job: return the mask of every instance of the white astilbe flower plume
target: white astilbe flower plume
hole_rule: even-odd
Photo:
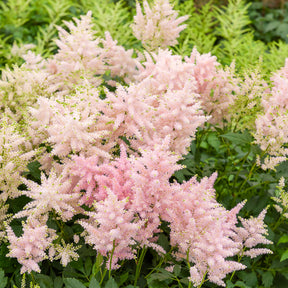
[[[69,181],[62,182],[62,176],[58,177],[52,169],[47,179],[43,172],[41,175],[41,185],[29,180],[22,178],[23,183],[28,187],[29,191],[23,191],[21,192],[33,200],[24,207],[24,210],[18,213],[13,217],[18,218],[28,216],[31,218],[36,218],[41,215],[43,215],[53,210],[58,214],[63,221],[71,220],[78,207],[79,198],[79,194],[75,193],[69,193],[71,185]]]

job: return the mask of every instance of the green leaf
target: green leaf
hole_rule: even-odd
[[[277,244],[278,245],[282,243],[287,243],[288,241],[288,235],[283,235],[279,240]]]
[[[35,277],[36,281],[40,286],[42,288],[54,288],[54,284],[52,278],[46,275],[40,274],[36,274]]]
[[[170,247],[169,241],[167,236],[161,233],[159,236],[157,244],[158,243],[165,251],[169,251]]]
[[[66,288],[85,288],[87,287],[78,280],[74,278],[64,278],[64,283]]]
[[[288,250],[286,250],[282,255],[280,261],[281,262],[287,259],[288,259]]]
[[[229,279],[226,284],[227,284],[227,288],[232,288],[236,287],[243,288],[251,288],[251,287],[246,285],[244,282],[240,281],[237,281],[234,285]]]
[[[221,144],[221,143],[218,137],[216,136],[218,135],[213,134],[209,134],[208,138],[207,139],[208,144],[214,148],[215,150],[219,150],[219,148]]]
[[[88,257],[85,259],[85,263],[84,263],[86,275],[90,275],[91,274],[92,266],[92,261],[90,257]]]
[[[112,276],[106,283],[105,288],[118,288],[118,286],[116,282]]]
[[[257,276],[255,272],[254,271],[250,273],[247,273],[246,271],[242,271],[238,273],[238,276],[248,285],[252,287],[257,287]]]
[[[99,252],[96,258],[96,261],[93,266],[92,271],[92,273],[95,277],[96,275],[100,270],[103,263],[103,257]]]
[[[120,275],[119,280],[117,282],[120,287],[123,283],[125,283],[129,276],[129,272],[127,272],[125,273]]]
[[[147,280],[149,284],[149,281],[157,280],[162,281],[173,278],[173,275],[172,274],[164,269],[162,270],[165,270],[166,272],[168,273],[166,273],[162,271],[161,272],[163,273],[157,273],[151,274],[149,278]]]
[[[272,273],[269,271],[265,272],[262,275],[262,282],[265,288],[273,287],[272,286],[274,278]]]
[[[169,288],[168,284],[164,283],[166,282],[161,282],[158,280],[154,280],[150,282],[149,281],[148,286],[150,288]]]
[[[41,177],[41,169],[40,171],[41,164],[37,161],[36,161],[29,163],[27,166],[27,167],[31,174],[34,179],[40,181]]]
[[[221,135],[221,137],[222,137],[229,140],[230,141],[234,144],[247,144],[251,143],[252,139],[252,137],[249,133],[249,132],[246,131],[242,134],[231,132]]]
[[[274,30],[279,26],[280,22],[278,21],[274,21],[270,22],[266,25],[265,26],[263,30],[264,33],[266,33],[270,31]]]
[[[176,264],[173,269],[173,273],[177,278],[180,274],[181,270],[181,266],[178,264]]]
[[[54,280],[54,288],[62,288],[63,286],[63,281],[61,277],[56,277]]]
[[[94,276],[93,276],[90,281],[89,286],[89,288],[100,288],[100,284],[99,283]]]
[[[5,287],[7,283],[8,279],[7,276],[6,278],[4,272],[1,268],[0,270],[0,288],[5,288]]]

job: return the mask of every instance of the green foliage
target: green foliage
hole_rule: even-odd
[[[282,40],[288,43],[288,36],[287,38],[288,30],[288,2],[284,3],[283,8],[278,8],[274,9],[270,8],[262,2],[253,2],[249,8],[249,16],[252,21],[251,25],[255,30],[255,38],[267,43],[269,42]]]
[[[215,49],[216,36],[213,32],[216,24],[215,14],[213,11],[212,3],[211,1],[203,6],[197,11],[193,0],[180,3],[175,6],[175,10],[179,11],[179,16],[190,15],[189,19],[185,23],[188,27],[183,31],[181,33],[179,39],[179,44],[173,48],[181,55],[190,55],[194,45],[200,53],[207,53],[211,52],[212,54]]]
[[[128,8],[122,0],[115,3],[105,0],[100,0],[96,1],[90,0],[79,0],[84,13],[87,13],[90,9],[94,18],[94,26],[96,31],[101,37],[105,37],[105,32],[109,31],[113,39],[117,40],[119,44],[127,48],[130,48],[140,42],[133,36],[131,27],[129,25],[133,22],[133,18],[135,11]]]

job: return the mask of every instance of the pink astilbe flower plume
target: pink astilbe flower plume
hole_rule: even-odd
[[[259,162],[263,170],[270,169],[274,169],[281,162],[287,160],[288,150],[285,146],[285,143],[288,143],[288,93],[287,95],[288,87],[288,76],[287,72],[288,66],[288,58],[285,63],[285,66],[271,77],[274,85],[271,90],[263,97],[262,102],[264,109],[264,114],[260,114],[256,120],[256,132],[254,135],[256,144],[260,146],[261,150],[266,152],[266,158],[264,159],[264,163]]]
[[[107,187],[107,196],[105,200],[98,202],[94,202],[95,212],[86,212],[90,219],[86,220],[81,220],[77,222],[85,229],[84,235],[87,243],[93,246],[93,248],[103,255],[108,257],[107,268],[115,269],[119,268],[118,260],[130,259],[134,259],[136,251],[131,247],[136,244],[134,239],[141,226],[141,221],[134,220],[134,214],[133,210],[126,210],[125,207],[128,199],[118,200],[118,197]],[[113,256],[111,254],[113,250]]]
[[[213,186],[217,174],[215,173],[209,178],[205,177],[199,182],[194,178],[182,184],[174,183],[176,193],[172,194],[169,199],[166,199],[165,210],[163,208],[162,218],[169,222],[171,230],[170,237],[171,245],[177,247],[179,251],[174,255],[179,259],[187,259],[187,252],[190,261],[195,265],[191,267],[190,272],[191,276],[190,280],[197,286],[201,283],[202,279],[206,273],[209,280],[221,286],[224,286],[223,278],[229,273],[233,271],[246,268],[245,266],[237,262],[225,260],[225,258],[236,255],[238,251],[238,245],[230,237],[235,226],[235,218],[224,207],[217,203]]]
[[[131,164],[127,156],[125,147],[121,144],[121,153],[119,158],[117,158],[113,161],[104,163],[100,163],[98,158],[94,156],[86,158],[77,156],[72,157],[73,163],[67,172],[75,179],[76,183],[74,191],[80,192],[81,190],[85,190],[85,191],[79,203],[91,206],[95,200],[98,201],[104,200],[107,196],[107,189],[113,192],[118,198],[118,200],[122,200],[128,198],[127,204],[129,204],[134,198],[131,188],[133,183],[130,176]]]
[[[15,235],[11,227],[7,226],[6,230],[8,239],[10,243],[9,247],[10,251],[7,255],[9,257],[15,257],[22,266],[20,273],[22,274],[26,272],[31,273],[31,271],[35,271],[40,273],[40,268],[38,263],[48,258],[45,252],[49,247],[54,239],[57,238],[54,230],[50,229],[44,224],[35,219],[31,219],[27,223],[23,225],[23,232],[22,236],[18,237]]]
[[[191,71],[192,76],[196,81],[196,93],[200,94],[201,105],[208,114],[213,116],[208,121],[214,124],[221,123],[223,119],[230,120],[229,109],[234,102],[236,97],[232,92],[238,91],[237,85],[239,81],[234,75],[234,67],[232,64],[230,68],[225,69],[218,67],[221,64],[217,62],[217,58],[209,53],[201,55],[194,46],[190,56],[191,57],[185,57],[185,63],[192,63],[196,66]]]
[[[132,26],[133,31],[136,38],[142,41],[143,46],[149,50],[154,50],[159,47],[164,48],[175,45],[178,43],[176,39],[179,37],[179,33],[186,28],[186,25],[177,26],[186,20],[187,20],[189,16],[184,16],[177,18],[178,14],[173,8],[169,1],[170,0],[155,0],[154,4],[151,8],[146,0],[143,3],[144,11],[144,15],[138,1],[136,4],[136,16],[134,16],[134,22]]]
[[[265,248],[253,248],[259,244],[273,244],[273,242],[265,238],[265,236],[268,235],[267,226],[264,222],[264,219],[268,209],[264,209],[259,215],[258,217],[251,217],[248,219],[244,219],[240,217],[239,218],[243,226],[244,227],[237,227],[235,230],[236,235],[233,237],[234,241],[239,243],[241,253],[246,256],[253,258],[263,254],[270,254],[273,252],[269,249]]]

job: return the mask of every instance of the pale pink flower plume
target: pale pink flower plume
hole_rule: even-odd
[[[266,97],[263,97],[262,104],[264,108],[264,115],[259,115],[255,122],[256,124],[255,143],[259,145],[262,151],[268,154],[264,160],[264,163],[260,163],[262,169],[275,169],[276,166],[287,159],[288,151],[284,144],[288,142],[288,113],[288,75],[287,71],[288,67],[288,60],[285,61],[285,66],[271,77],[273,84],[271,91],[268,91]],[[271,96],[269,97],[270,92]]]
[[[239,218],[243,227],[238,227],[235,229],[236,235],[234,235],[233,240],[237,243],[238,241],[241,253],[242,254],[248,256],[252,258],[262,254],[272,253],[271,249],[261,248],[253,248],[259,244],[273,244],[273,242],[265,238],[265,236],[268,235],[267,225],[263,222],[268,209],[264,209],[259,215],[258,217],[251,217],[248,219],[244,219],[240,217]]]
[[[85,156],[98,155],[104,158],[110,159],[110,151],[116,144],[115,139],[110,137],[111,132],[108,130],[112,128],[106,123],[112,120],[101,112],[101,107],[106,108],[98,104],[103,100],[99,99],[99,91],[88,84],[88,86],[84,86],[76,91],[73,95],[64,97],[59,95],[48,99],[41,97],[38,100],[38,108],[30,108],[30,112],[34,119],[31,123],[31,134],[34,135],[33,140],[34,144],[49,143],[53,148],[50,158],[44,155],[40,161],[44,168],[48,169],[53,165],[51,157],[55,155],[63,159],[70,154],[80,153]],[[105,138],[105,145],[102,144]]]
[[[27,223],[23,227],[23,232],[22,236],[18,237],[15,235],[11,227],[7,226],[6,230],[8,239],[10,243],[9,247],[10,251],[6,256],[17,258],[17,260],[22,266],[20,273],[22,274],[26,272],[30,273],[33,271],[40,272],[40,268],[38,264],[40,262],[47,258],[45,251],[52,243],[56,236],[53,230],[49,229],[46,225],[37,220],[33,219]]]
[[[162,218],[169,222],[171,230],[170,237],[171,246],[176,246],[178,250],[175,255],[179,259],[187,259],[187,252],[189,257],[189,261],[194,264],[190,271],[190,280],[194,285],[199,286],[206,272],[210,281],[224,287],[223,279],[229,273],[240,269],[244,269],[245,266],[237,262],[226,260],[226,258],[236,255],[239,251],[238,246],[231,238],[236,223],[234,214],[237,214],[243,205],[238,206],[236,210],[231,212],[227,210],[216,201],[215,192],[213,185],[217,175],[216,173],[209,178],[205,177],[199,182],[194,178],[182,184],[174,183],[176,193],[166,198],[161,202],[166,202],[163,211]]]
[[[191,74],[196,81],[196,86],[195,93],[200,94],[201,105],[208,114],[213,116],[209,120],[210,123],[217,124],[221,124],[224,119],[228,120],[232,117],[229,114],[229,109],[236,99],[235,92],[233,95],[232,91],[237,92],[238,90],[237,83],[238,85],[238,79],[234,75],[234,66],[224,69],[219,67],[220,63],[217,62],[217,58],[210,53],[201,55],[194,46],[190,56],[190,57],[185,56],[185,63],[194,64],[193,70],[191,70]]]
[[[107,266],[108,269],[115,269],[119,268],[118,260],[130,259],[134,259],[136,255],[136,249],[131,247],[137,243],[133,239],[141,227],[141,221],[135,221],[134,216],[134,210],[125,210],[126,203],[128,199],[119,200],[117,196],[107,187],[107,196],[105,200],[94,203],[95,212],[86,212],[90,219],[86,220],[81,220],[77,222],[85,229],[85,239],[87,243],[93,246],[93,248],[103,255],[108,257]]]
[[[126,149],[122,145],[120,158],[117,158],[113,161],[102,163],[100,162],[98,157],[92,156],[87,158],[76,156],[72,157],[73,163],[68,171],[69,175],[74,179],[73,182],[77,183],[74,188],[75,191],[80,193],[81,190],[85,190],[80,200],[80,203],[92,206],[94,201],[100,201],[106,199],[107,195],[107,188],[117,196],[118,200],[122,200],[128,198],[129,200],[127,204],[133,200],[134,196],[131,189],[133,184],[130,174],[132,169],[131,164],[126,154]]]
[[[148,148],[156,143],[160,144],[162,140],[168,135],[173,139],[170,143],[170,150],[180,155],[185,154],[190,144],[191,140],[195,135],[196,129],[207,121],[207,117],[204,116],[196,94],[192,93],[189,83],[180,90],[172,90],[168,89],[165,93],[152,94],[142,88],[144,83],[140,83],[126,88],[119,86],[115,92],[107,92],[105,101],[108,107],[104,113],[108,118],[115,119],[111,124],[113,124],[113,131],[111,137],[115,138],[125,135],[131,142],[132,148],[144,147]]]
[[[108,31],[105,32],[105,39],[102,39],[101,42],[103,45],[103,49],[104,59],[105,63],[109,66],[107,67],[110,71],[112,77],[118,76],[123,78],[126,83],[130,83],[135,81],[135,77],[138,73],[136,67],[139,65],[138,60],[132,57],[134,52],[133,49],[126,51],[123,46],[117,44],[117,40],[114,41]]]
[[[179,36],[180,32],[186,28],[186,25],[178,25],[188,19],[189,16],[184,16],[177,18],[179,13],[175,11],[169,1],[170,0],[155,0],[152,7],[149,6],[148,2],[144,0],[143,4],[144,10],[144,14],[138,1],[136,4],[136,14],[134,17],[134,22],[131,26],[134,34],[136,38],[142,41],[143,46],[149,50],[154,50],[159,47],[164,48],[175,45],[179,42],[176,40]]]

